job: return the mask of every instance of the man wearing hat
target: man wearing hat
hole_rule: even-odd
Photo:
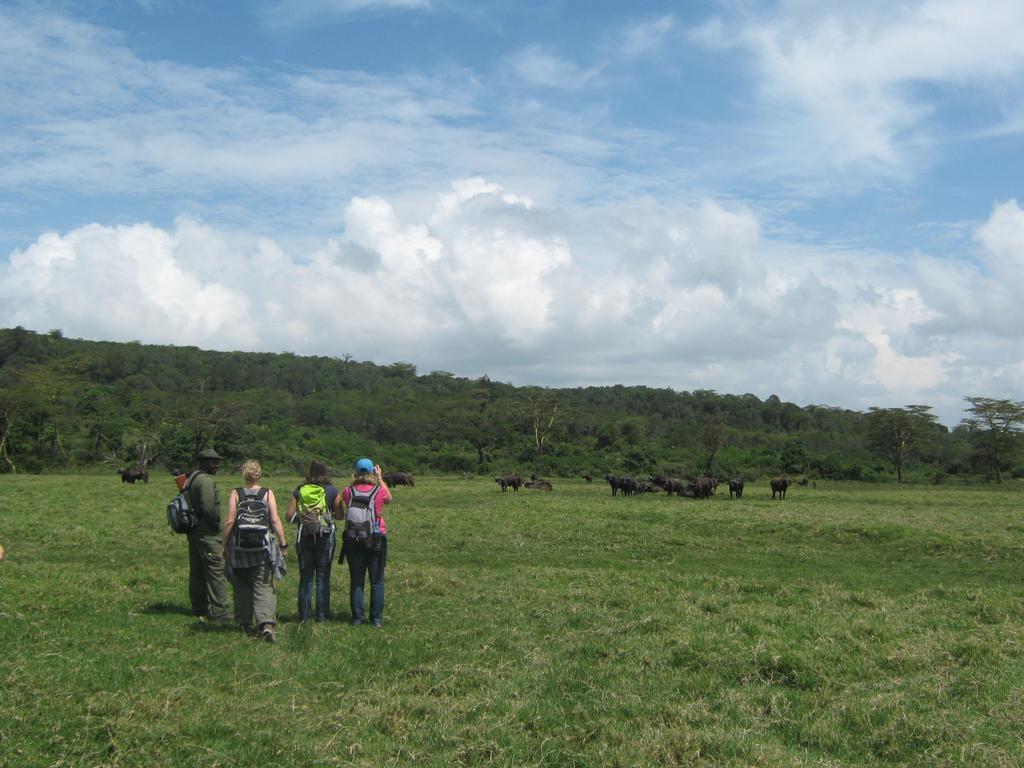
[[[189,549],[189,593],[193,615],[219,622],[230,622],[232,617],[227,598],[227,585],[224,572],[224,562],[221,556],[221,524],[219,492],[213,478],[219,469],[222,457],[212,448],[206,448],[197,455],[198,471],[189,485],[189,496],[197,517],[197,526],[187,533]]]

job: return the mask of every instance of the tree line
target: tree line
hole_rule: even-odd
[[[927,482],[996,480],[1024,476],[1020,450],[1024,402],[966,395],[968,417],[952,430],[938,423],[927,404],[855,411],[824,405],[798,406],[778,398],[632,386],[561,388],[521,387],[439,371],[422,374],[406,361],[383,365],[351,358],[262,353],[204,351],[197,348],[68,339],[59,331],[38,333],[18,327],[0,330],[0,473],[87,470],[147,464],[182,469],[207,445],[232,458],[259,457],[272,471],[302,471],[313,456],[341,462],[358,453],[379,456],[388,467],[430,473],[497,473],[514,470],[554,476],[618,473],[763,477],[782,473],[820,478]]]

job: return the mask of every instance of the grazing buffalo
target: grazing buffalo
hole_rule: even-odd
[[[630,476],[619,477],[619,489],[623,496],[628,496],[637,495],[639,487],[636,479]]]
[[[501,488],[504,493],[509,486],[517,493],[523,483],[522,477],[518,474],[507,474],[495,478],[495,481]]]
[[[792,481],[784,477],[771,479],[770,484],[772,492],[772,499],[774,500],[777,495],[780,500],[784,500],[786,496],[786,491]]]
[[[728,484],[730,499],[734,498],[741,498],[743,493],[744,486],[744,482],[743,478],[729,479]]]
[[[610,486],[612,495],[615,496],[620,489],[620,480],[619,476],[612,474],[607,474],[606,479]]]
[[[392,471],[383,473],[382,477],[385,483],[389,486],[403,485],[408,486],[415,486],[414,478],[412,473]]]
[[[684,496],[687,485],[683,480],[676,478],[668,477],[664,477],[660,484],[668,495],[676,494],[679,496]]]
[[[808,486],[809,482],[808,478],[804,477],[806,478],[801,478],[796,484],[799,486],[804,487]]]
[[[583,475],[584,481],[588,484],[592,483],[593,478],[592,474],[587,474]]]
[[[692,484],[694,489],[694,497],[701,499],[708,499],[712,496],[715,484],[711,478],[706,476],[702,476],[697,478]]]
[[[552,491],[553,487],[551,483],[547,481],[538,478],[529,482],[525,483],[525,487],[530,489],[544,491]]]
[[[134,484],[137,480],[141,480],[148,485],[149,475],[148,470],[143,468],[132,468],[128,469],[122,468],[118,470],[123,483],[127,483]]]

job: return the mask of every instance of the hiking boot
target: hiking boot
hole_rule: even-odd
[[[375,628],[382,628],[383,624],[382,619],[374,619],[372,622],[372,626]]]
[[[276,638],[274,628],[272,625],[266,625],[262,628],[260,636],[263,641],[270,643],[276,643]]]

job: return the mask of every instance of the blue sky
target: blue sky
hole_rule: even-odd
[[[181,0],[7,2],[0,16],[0,322],[79,337],[335,355],[529,384],[564,386],[618,383],[720,391],[863,409],[873,405],[930,404],[947,424],[959,421],[964,395],[1021,398],[1024,348],[1016,306],[1024,288],[1024,214],[1019,203],[1024,138],[1024,5],[1006,0],[883,2],[463,2],[459,0],[312,0],[192,3]]]

